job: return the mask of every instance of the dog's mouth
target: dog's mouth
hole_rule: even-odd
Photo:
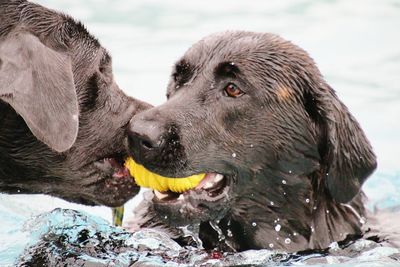
[[[161,192],[154,189],[155,200],[159,202],[176,202],[183,201],[191,195],[193,199],[193,197],[198,198],[202,200],[213,202],[217,201],[224,197],[224,193],[227,193],[228,185],[228,179],[224,175],[217,173],[209,173],[205,175],[205,176],[195,188],[180,193],[169,191]]]
[[[207,173],[206,175],[195,188],[180,193],[169,191],[161,192],[153,189],[154,196],[153,199],[154,206],[162,216],[162,219],[173,225],[184,225],[188,223],[198,222],[210,220],[216,220],[225,216],[226,212],[229,208],[233,177],[217,173]]]
[[[94,163],[94,164],[99,170],[112,177],[117,179],[130,178],[129,170],[124,166],[124,158],[122,154],[118,154],[112,157],[106,157],[95,162]]]
[[[139,191],[139,187],[135,183],[124,163],[126,156],[121,153],[109,157],[105,157],[93,163],[100,174],[100,178],[95,182],[97,194],[96,200],[99,204],[114,207],[122,205],[134,196]]]

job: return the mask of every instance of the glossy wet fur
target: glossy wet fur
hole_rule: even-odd
[[[142,142],[130,141],[131,152],[135,159],[153,171],[168,176],[183,176],[203,172],[214,172],[223,174],[232,182],[228,196],[221,203],[196,203],[201,220],[200,235],[207,248],[219,247],[224,249],[279,248],[294,251],[312,248],[324,248],[334,241],[342,240],[349,234],[360,234],[362,225],[360,216],[364,215],[360,189],[362,184],[376,166],[375,156],[367,139],[356,121],[323,78],[312,60],[305,51],[275,35],[247,32],[227,32],[209,36],[192,46],[176,64],[168,88],[168,100],[165,104],[141,113],[132,120],[130,126],[131,136],[142,138]],[[182,212],[186,207],[150,202],[149,212],[140,223],[145,226],[164,224],[173,225],[199,221],[194,212]],[[229,97],[226,93],[226,86],[232,82],[244,93],[238,97]],[[226,241],[220,242],[217,233],[210,226],[208,220],[218,220]]]
[[[2,84],[0,94],[0,192],[15,193],[45,193],[83,204],[117,206],[122,204],[134,195],[138,190],[131,179],[110,179],[111,174],[98,169],[93,163],[103,158],[117,156],[122,157],[126,156],[124,145],[126,136],[125,128],[131,117],[139,111],[145,109],[148,105],[126,96],[119,88],[113,78],[110,56],[94,37],[87,32],[83,25],[68,16],[26,1],[0,1],[0,27],[1,61],[0,67]],[[10,80],[13,76],[32,89],[24,93],[25,87],[13,88],[17,84]],[[23,74],[18,65],[26,65],[27,72]],[[25,110],[23,105],[29,106],[32,110]]]

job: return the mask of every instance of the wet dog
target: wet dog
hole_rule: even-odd
[[[82,204],[116,206],[121,205],[134,195],[138,190],[122,164],[126,155],[124,143],[126,138],[125,127],[133,115],[149,106],[125,95],[114,81],[111,64],[111,57],[95,38],[87,32],[83,25],[68,16],[29,2],[20,0],[0,1],[0,192],[13,193],[44,193]]]
[[[272,34],[247,32],[226,32],[209,36],[193,45],[175,65],[167,92],[168,101],[160,106],[148,110],[134,117],[130,124],[130,151],[135,160],[155,172],[165,176],[182,177],[199,173],[209,173],[195,189],[180,194],[169,192],[155,192],[154,197],[142,203],[136,213],[142,216],[134,222],[140,227],[166,227],[178,234],[172,227],[199,223],[199,234],[206,248],[219,248],[225,250],[239,250],[266,248],[283,249],[290,251],[325,248],[332,242],[343,240],[347,237],[361,235],[365,212],[362,201],[361,185],[376,167],[376,158],[368,141],[357,122],[324,79],[313,61],[305,51],[290,42]]]

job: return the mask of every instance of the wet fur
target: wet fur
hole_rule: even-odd
[[[270,248],[292,251],[325,248],[332,242],[345,239],[349,235],[359,235],[363,233],[361,220],[365,213],[362,198],[361,185],[376,167],[376,158],[368,141],[358,123],[323,78],[315,64],[305,51],[290,42],[272,34],[247,32],[226,32],[209,36],[193,45],[175,65],[167,91],[168,101],[162,105],[143,112],[133,119],[130,127],[134,129],[138,125],[150,125],[160,133],[160,140],[166,140],[165,145],[158,150],[146,151],[131,142],[131,152],[135,159],[150,169],[163,175],[176,177],[202,172],[215,172],[225,174],[233,180],[232,188],[225,202],[218,204],[195,202],[199,214],[173,205],[159,205],[148,199],[141,205],[141,210],[145,205],[149,211],[145,214],[141,213],[135,220],[134,227],[160,227],[170,232],[176,238],[180,238],[174,226],[200,222],[200,236],[207,249],[238,250]],[[229,82],[233,82],[246,93],[240,98],[230,98],[224,95],[224,88]],[[215,220],[226,238],[221,241],[216,231],[209,225],[209,220]],[[276,230],[278,223],[282,228]],[[285,242],[288,237],[291,243]]]
[[[127,97],[119,88],[113,78],[110,56],[95,37],[89,34],[82,24],[68,16],[29,2],[20,0],[0,1],[0,71],[2,84],[0,84],[0,192],[13,193],[45,193],[83,204],[119,206],[139,191],[132,181],[114,182],[107,178],[107,174],[99,172],[93,165],[94,161],[119,154],[124,155],[125,127],[134,114],[148,106],[140,101]],[[19,78],[24,85],[17,88],[6,85]],[[18,65],[26,65],[29,71],[22,75]],[[70,117],[79,114],[79,127]],[[34,124],[44,122],[41,127]],[[13,65],[12,60],[16,60],[17,66]],[[14,52],[17,46],[20,52]],[[54,92],[62,87],[59,93]],[[6,66],[7,60],[12,61]],[[32,91],[26,90],[28,86]],[[31,82],[28,77],[33,77]],[[35,51],[42,53],[38,55]]]

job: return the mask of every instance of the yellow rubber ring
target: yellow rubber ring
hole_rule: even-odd
[[[136,163],[133,159],[129,157],[125,162],[125,166],[128,168],[131,175],[135,180],[136,184],[142,187],[147,187],[156,190],[160,192],[170,191],[180,193],[184,192],[191,189],[195,188],[205,176],[205,173],[194,175],[187,177],[179,178],[165,177],[154,173],[148,170],[143,166]]]

